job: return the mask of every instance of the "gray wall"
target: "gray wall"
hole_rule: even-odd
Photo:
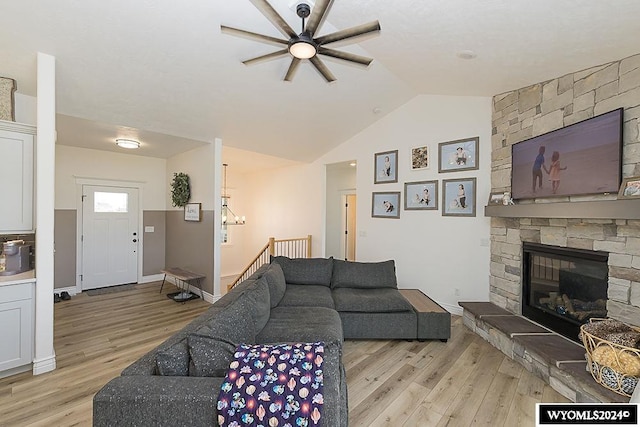
[[[54,288],[76,287],[76,265],[77,217],[76,210],[66,210],[56,209],[54,215],[54,242],[55,246],[54,263]]]
[[[166,211],[143,211],[143,226],[141,230],[143,234],[143,275],[147,276],[157,274],[159,274],[161,269],[165,268],[165,253],[166,231]],[[145,228],[150,226],[154,227],[154,232],[145,232]]]
[[[168,211],[166,215],[166,247],[165,254],[167,267],[179,267],[207,276],[203,281],[203,290],[214,295],[213,283],[214,224],[214,211],[202,211],[202,220],[198,222],[184,221],[184,210]]]

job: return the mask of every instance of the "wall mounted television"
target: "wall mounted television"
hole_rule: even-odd
[[[525,199],[564,196],[617,193],[621,181],[623,109],[621,108],[594,117],[512,145],[512,164],[511,191],[513,199]]]

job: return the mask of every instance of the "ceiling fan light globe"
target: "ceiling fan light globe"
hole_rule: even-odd
[[[307,59],[311,58],[316,55],[317,51],[316,46],[306,41],[302,40],[298,40],[290,45],[289,51],[293,57],[300,59]]]

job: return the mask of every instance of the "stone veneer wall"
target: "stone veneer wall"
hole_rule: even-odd
[[[624,106],[624,127],[623,176],[640,176],[640,54],[495,96],[493,100],[492,127],[492,191],[509,191],[511,175],[511,145],[524,140]],[[609,252],[609,316],[640,326],[640,221],[607,219],[599,220],[577,218],[573,219],[543,218],[494,218],[491,221],[490,301],[516,314],[521,314],[521,242],[526,241],[566,247],[605,251]],[[617,198],[614,196],[548,198],[545,203]]]

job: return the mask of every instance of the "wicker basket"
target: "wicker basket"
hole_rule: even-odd
[[[580,327],[580,335],[586,350],[587,367],[596,382],[604,387],[624,396],[631,396],[640,379],[640,349],[620,345],[594,335],[585,330],[585,324]],[[607,319],[590,319],[590,323],[606,320]],[[640,329],[630,326],[634,330],[640,333]]]

